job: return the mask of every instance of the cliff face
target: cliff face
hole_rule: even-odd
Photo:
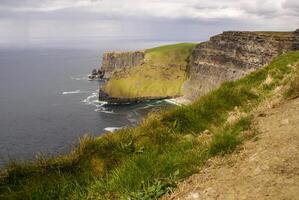
[[[180,43],[182,44],[168,45],[141,51],[118,53],[105,53],[103,60],[103,64],[101,70],[105,71],[105,77],[110,79],[101,87],[100,94],[100,100],[116,103],[118,102],[123,103],[140,101],[148,99],[160,99],[181,96],[182,94],[181,88],[187,77],[186,75],[188,62],[188,58],[190,57],[192,50],[196,44],[186,43]]]
[[[144,51],[134,51],[132,52],[112,52],[104,53],[103,57],[101,70],[104,71],[105,71],[105,77],[108,78],[112,76],[113,71],[120,69],[134,67],[141,65],[143,63],[145,55]]]
[[[191,101],[215,88],[225,81],[239,79],[250,72],[262,67],[270,62],[274,57],[285,52],[295,50],[299,50],[299,29],[293,32],[254,32],[228,31],[210,38],[210,40],[196,45],[187,43],[164,46],[143,51],[125,52],[119,53],[115,52],[105,53],[103,59],[101,70],[105,72],[105,77],[109,79],[102,88],[103,97],[121,98],[128,99],[151,98],[160,97],[158,98],[179,96],[183,95],[185,100]]]
[[[188,99],[193,100],[197,97],[206,93],[219,85],[226,80],[235,80],[254,70],[263,66],[271,61],[271,59],[278,55],[291,50],[299,50],[299,30],[292,32],[241,32],[229,31],[222,34],[211,37],[209,41],[198,44],[194,49],[190,58],[188,74],[190,75],[184,86],[184,94]]]

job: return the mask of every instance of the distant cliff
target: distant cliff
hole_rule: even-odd
[[[140,65],[144,62],[145,52],[143,51],[134,51],[130,52],[110,52],[104,53],[103,57],[102,62],[101,70],[105,71],[105,77],[108,78],[111,76],[114,71],[120,69],[124,68],[135,67]]]
[[[104,54],[101,70],[105,72],[105,76],[109,80],[100,88],[100,100],[116,103],[136,102],[151,99],[160,99],[181,96],[182,94],[182,86],[187,77],[187,68],[192,50],[196,44],[183,43],[181,44],[170,45],[144,50],[146,51],[139,51],[118,53],[114,52]]]
[[[294,50],[299,50],[299,30],[292,32],[271,32],[227,31],[215,36],[211,37],[209,41],[196,44],[198,45],[185,43],[181,44],[164,46],[143,51],[115,53],[117,52],[104,53],[103,59],[102,68],[105,72],[105,77],[110,78],[106,84],[101,88],[100,97],[103,100],[112,100],[117,102],[119,98],[129,102],[130,98],[134,102],[139,100],[182,96],[190,102],[199,96],[203,95],[215,88],[225,81],[238,79],[251,72],[267,64],[276,56],[283,53]]]
[[[299,30],[292,32],[250,32],[230,31],[211,37],[209,41],[198,44],[194,49],[190,58],[188,74],[188,79],[184,85],[184,96],[192,100],[204,94],[218,86],[224,81],[237,79],[252,71],[265,65],[275,57],[280,54],[294,50],[299,50]]]

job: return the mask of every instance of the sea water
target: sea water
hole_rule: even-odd
[[[153,47],[159,45],[158,43],[144,42],[132,42],[127,45],[124,43],[109,45],[91,48],[35,47],[9,48],[0,47],[0,168],[9,160],[28,160],[33,159],[39,154],[47,156],[52,156],[63,153],[66,153],[78,143],[78,139],[85,134],[94,135],[101,135],[108,131],[114,131],[123,127],[135,125],[154,108],[165,105],[163,102],[148,102],[140,104],[120,106],[108,106],[103,102],[98,102],[98,88],[104,82],[98,81],[89,81],[87,77],[88,73],[94,68],[99,68],[101,61],[101,57],[104,51],[109,50],[132,50]]]

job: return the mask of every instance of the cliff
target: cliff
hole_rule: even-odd
[[[102,71],[106,71],[104,76],[111,79],[101,88],[100,97],[101,100],[117,102],[130,101],[131,98],[133,102],[146,99],[157,99],[181,96],[189,102],[194,101],[197,97],[205,94],[218,86],[225,81],[239,79],[250,72],[262,67],[267,64],[275,57],[286,52],[299,49],[299,29],[293,32],[269,32],[227,31],[215,36],[211,37],[209,41],[198,44],[189,44],[185,43],[181,44],[164,46],[143,51],[127,52],[117,53],[115,52],[105,53],[103,57]]]
[[[105,77],[108,78],[111,76],[114,71],[120,69],[124,68],[135,67],[140,65],[143,63],[145,55],[145,52],[143,51],[134,51],[130,52],[110,52],[104,53],[102,61],[101,71],[105,71]]]
[[[188,60],[195,44],[185,43],[180,44],[170,45],[144,50],[146,51],[141,51],[117,53],[108,53],[104,54],[101,70],[106,72],[104,76],[110,79],[101,87],[99,98],[103,101],[107,101],[111,103],[122,103],[143,101],[149,99],[160,99],[181,96],[182,94],[181,88],[186,79]]]
[[[249,32],[231,31],[223,32],[222,34],[211,37],[209,41],[198,44],[193,51],[190,60],[188,74],[188,79],[184,85],[184,94],[186,98],[193,100],[218,86],[223,82],[229,80],[234,80],[240,78],[246,74],[267,64],[276,56],[285,52],[299,49],[299,29],[294,32]]]

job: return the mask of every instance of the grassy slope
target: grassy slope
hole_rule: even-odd
[[[240,132],[250,129],[250,115],[239,120],[232,124],[225,123],[229,112],[237,108],[241,111],[249,114],[260,103],[275,93],[277,87],[287,85],[292,80],[291,86],[286,95],[290,97],[297,92],[294,75],[298,74],[299,64],[294,69],[293,64],[299,61],[299,52],[292,52],[274,59],[270,65],[247,76],[237,81],[224,83],[220,88],[202,97],[189,106],[175,108],[171,110],[153,114],[143,121],[138,127],[124,129],[112,134],[108,134],[102,137],[83,139],[77,149],[69,155],[49,160],[42,159],[30,164],[12,164],[2,176],[0,183],[0,198],[9,199],[134,199],[154,199],[169,191],[175,187],[175,182],[192,174],[211,156],[228,153],[232,151],[245,138]],[[201,132],[207,129],[213,133],[210,140],[201,137]],[[265,80],[271,75],[272,81],[266,84]]]
[[[186,70],[188,59],[195,44],[189,43],[180,43],[182,44],[168,45],[146,50],[145,59],[145,63],[141,66],[135,67],[122,72],[119,72],[108,81],[104,88],[104,89],[110,96],[119,97],[131,97],[176,96],[181,95],[181,87],[186,78]]]
[[[254,33],[266,35],[276,37],[274,36],[279,37],[285,36],[289,37],[287,36],[292,36],[293,34],[293,32],[286,32],[270,31],[255,31]]]

